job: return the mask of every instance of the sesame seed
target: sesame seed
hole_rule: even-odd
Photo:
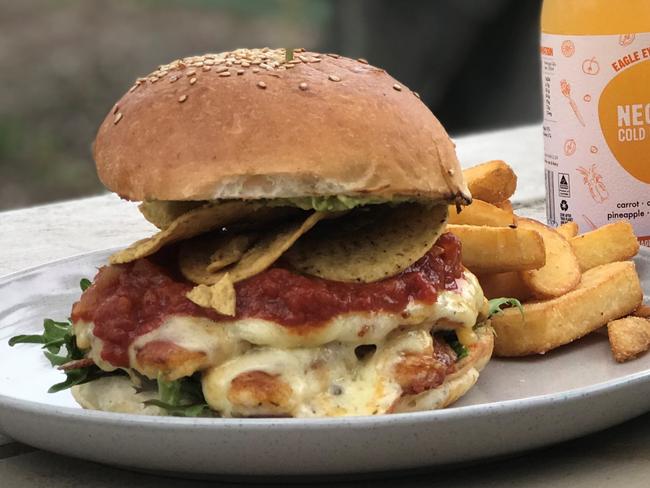
[[[229,70],[228,69],[226,66],[220,66],[216,70],[215,69],[216,73],[221,73]]]
[[[200,61],[194,64],[196,65],[194,66],[201,67],[205,64],[201,61]]]
[[[258,65],[262,63],[263,62],[259,59],[255,59],[251,61],[251,64],[256,65]]]
[[[231,72],[229,71],[226,71],[219,73],[219,76],[222,77],[227,77],[231,76]]]
[[[307,83],[303,82],[299,84],[299,86],[300,90],[305,91],[309,88],[308,87]]]
[[[329,75],[329,80],[337,82],[341,81],[341,78],[335,75]]]
[[[197,79],[196,77],[192,77],[189,81],[190,85],[194,85],[196,83]]]
[[[119,105],[117,104],[115,104],[113,109],[112,112],[114,114],[116,114],[117,113],[119,109]]]
[[[259,71],[259,68],[253,68],[252,71],[254,73],[259,73],[260,69]]]
[[[418,92],[413,92],[414,95],[419,99],[421,98]]]
[[[237,75],[243,75],[245,72],[246,71],[242,69],[238,69],[240,70],[237,70]]]
[[[450,169],[447,170],[448,175],[453,176],[454,174],[454,170],[450,168]]]
[[[185,73],[186,75],[186,76],[190,77],[196,74],[196,70],[195,69],[191,69],[193,70],[190,70]]]
[[[316,63],[321,62],[321,59],[319,58],[313,58],[309,61],[312,63]]]
[[[263,81],[259,81],[257,84],[258,87],[264,89],[266,89],[267,86],[265,82]]]
[[[368,61],[364,58],[358,58],[357,61],[363,64],[368,64]]]
[[[131,92],[135,91],[135,90],[138,86],[138,84],[134,84],[129,90],[129,92]]]
[[[398,84],[394,84],[393,87],[396,91],[401,91],[402,89],[402,87]]]
[[[206,59],[204,62],[205,65],[210,66],[214,65],[215,63],[216,62],[212,59]]]
[[[340,58],[340,55],[333,53],[328,53],[327,56],[337,59]]]
[[[123,117],[123,115],[120,111],[120,113],[116,113],[118,114],[116,115],[113,122],[115,126]]]
[[[210,71],[211,70],[211,66],[207,65],[206,66],[202,66],[204,67],[202,68],[204,72]]]
[[[172,83],[176,82],[179,78],[179,77],[175,75],[170,78],[170,83]]]
[[[241,63],[242,67],[248,67],[252,64],[251,63],[247,61],[244,61]]]
[[[186,95],[182,95],[178,98],[178,102],[181,103],[185,102],[187,100],[188,96]]]

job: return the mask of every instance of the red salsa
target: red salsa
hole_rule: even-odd
[[[429,252],[402,273],[384,280],[372,283],[344,283],[303,276],[279,266],[275,266],[236,285],[237,314],[234,319],[196,305],[184,296],[193,287],[191,283],[174,278],[172,273],[147,259],[141,259],[130,264],[108,266],[100,269],[92,285],[82,295],[80,301],[73,306],[72,321],[94,322],[94,335],[103,341],[102,358],[115,366],[129,367],[128,346],[138,337],[160,326],[167,316],[176,315],[206,317],[218,322],[251,317],[264,319],[278,323],[298,333],[326,323],[330,319],[339,314],[366,311],[401,313],[411,300],[430,304],[436,301],[439,290],[454,290],[463,271],[460,259],[461,249],[459,240],[451,234],[443,234]]]

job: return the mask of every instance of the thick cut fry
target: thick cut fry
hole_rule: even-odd
[[[601,227],[597,229],[572,238],[570,242],[583,272],[596,266],[612,262],[626,260],[632,258],[639,251],[639,244],[631,224],[627,221],[619,221]]]
[[[462,243],[462,260],[464,265],[472,271],[478,274],[486,274],[539,268],[545,265],[545,253],[543,240],[539,233],[533,230],[507,227],[472,226],[466,225],[448,225],[447,229],[458,237]]]
[[[519,228],[533,230],[539,232],[544,242],[546,258],[544,266],[538,269],[521,271],[519,273],[523,281],[535,297],[542,298],[548,298],[560,296],[575,288],[580,281],[581,273],[578,261],[568,241],[553,229],[533,219],[517,218],[517,224]]]
[[[580,284],[573,290],[562,296],[544,301],[523,304],[523,318],[517,308],[508,309],[490,318],[496,333],[495,356],[522,356],[546,352],[557,347],[571,342],[605,325],[610,321],[625,316],[637,308],[643,299],[643,293],[633,262],[614,262],[594,268],[584,273]]]
[[[532,294],[518,272],[506,272],[504,273],[487,274],[478,276],[479,282],[486,298],[491,299],[504,297],[515,298],[521,301],[525,301],[531,298]]]
[[[489,203],[495,203],[502,202],[510,198],[514,194],[517,182],[517,178],[511,167],[504,162],[499,160],[494,160],[467,169],[463,171],[463,175],[473,198],[485,201]]]
[[[500,202],[494,203],[495,206],[511,214],[513,214],[513,207],[511,202],[509,199]]]
[[[462,208],[460,214],[457,210],[455,206],[449,206],[449,213],[448,222],[451,224],[468,225],[479,225],[503,227],[513,224],[514,219],[512,214],[493,205],[480,200],[474,199],[471,204]]]
[[[643,304],[641,304],[632,314],[633,316],[645,318],[650,318],[650,306]]]
[[[620,363],[633,359],[643,352],[647,351],[650,346],[650,320],[638,317],[624,317],[624,318],[608,322],[607,329],[611,349],[615,360]]]
[[[572,221],[571,222],[567,222],[557,227],[555,230],[566,239],[568,240],[578,235],[579,228],[576,222]]]

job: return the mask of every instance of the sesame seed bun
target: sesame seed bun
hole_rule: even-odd
[[[242,198],[247,199],[337,195],[390,197],[401,196],[465,203],[471,196],[463,180],[453,144],[442,126],[415,93],[400,84],[383,70],[369,65],[366,61],[296,50],[292,61],[286,62],[285,50],[244,50],[186,58],[161,67],[149,76],[139,79],[111,110],[101,125],[94,144],[94,155],[100,179],[110,189],[129,200],[200,200]]]

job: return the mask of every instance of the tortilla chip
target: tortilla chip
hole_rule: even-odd
[[[236,296],[234,285],[228,273],[221,275],[220,279],[210,286],[201,284],[195,287],[186,295],[188,299],[200,306],[207,308],[212,308],[222,315],[235,316]]]
[[[181,244],[178,257],[179,267],[181,272],[185,278],[195,283],[210,285],[215,283],[221,276],[216,274],[219,270],[238,261],[250,247],[256,238],[257,234],[237,234],[230,232],[224,233],[211,233],[188,240]]]
[[[330,280],[348,282],[373,282],[398,274],[420,259],[433,245],[444,230],[447,216],[447,205],[431,207],[414,203],[406,203],[398,206],[384,206],[357,210],[341,221],[323,224],[299,240],[284,256],[288,263],[297,271]]]
[[[314,212],[305,220],[301,223],[299,222],[286,224],[264,236],[250,249],[245,254],[237,263],[230,268],[228,272],[235,283],[253,276],[263,271],[269,267],[281,256],[304,234],[308,231],[321,220],[333,214],[326,212]]]
[[[229,265],[239,261],[257,238],[257,234],[240,234],[238,235],[231,235],[226,239],[219,241],[217,246],[212,249],[216,249],[210,257],[210,263],[207,268],[209,272],[214,273],[219,271]]]
[[[232,200],[233,201],[212,202],[183,214],[171,223],[168,227],[149,238],[138,241],[127,248],[114,254],[110,258],[110,264],[123,264],[154,254],[164,246],[179,241],[191,238],[204,233],[246,220],[257,225],[262,225],[275,220],[283,219],[289,211],[295,210],[282,207],[267,207],[263,202]]]
[[[193,268],[180,266],[184,274],[192,272],[191,280],[200,279],[205,281],[194,288],[186,295],[190,300],[201,306],[214,309],[223,315],[235,315],[236,297],[233,284],[258,274],[268,268],[290,247],[295,243],[298,238],[312,228],[316,223],[333,214],[324,212],[315,212],[302,222],[286,224],[262,237],[255,245],[244,254],[240,260],[225,272],[215,273],[208,273],[207,268],[209,261],[193,261],[189,258],[186,264],[190,264]],[[188,249],[188,258],[191,253]]]
[[[165,201],[155,200],[142,202],[138,207],[144,218],[160,229],[164,229],[170,226],[172,222],[185,213],[207,203],[206,201]]]

